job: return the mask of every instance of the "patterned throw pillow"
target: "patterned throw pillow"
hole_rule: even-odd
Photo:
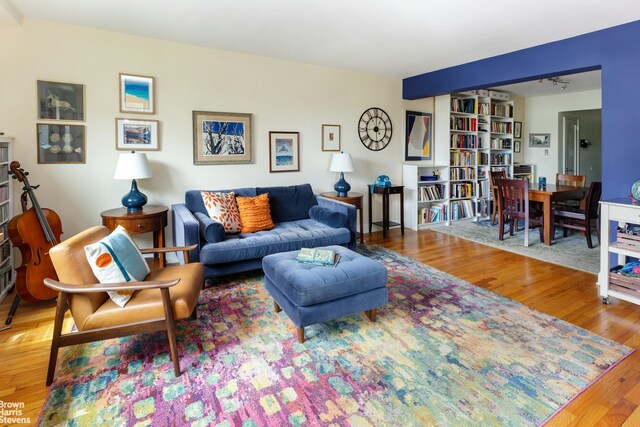
[[[218,192],[201,191],[201,195],[209,216],[213,220],[222,224],[226,233],[238,233],[242,230],[241,220],[236,203],[235,193],[231,192],[226,193]]]
[[[265,193],[255,197],[237,197],[236,199],[240,215],[242,226],[242,233],[250,233],[263,230],[268,230],[275,227],[271,217],[268,193]]]
[[[122,226],[118,226],[112,233],[96,243],[85,246],[86,257],[96,277],[100,283],[113,283],[137,281],[143,281],[150,271],[147,263],[136,245]],[[131,297],[134,291],[108,291],[109,296],[119,307],[124,307]]]

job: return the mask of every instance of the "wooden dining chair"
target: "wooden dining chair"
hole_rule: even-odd
[[[543,226],[543,216],[541,211],[535,210],[530,211],[529,200],[529,184],[528,180],[516,179],[498,179],[496,182],[499,201],[499,219],[498,223],[499,235],[499,240],[504,240],[504,224],[508,221],[510,226],[509,231],[512,237],[514,234],[514,227],[518,220],[524,220],[524,246],[529,246],[529,228],[540,227],[540,240],[544,243]]]
[[[496,180],[501,179],[506,179],[506,174],[505,170],[499,170],[497,171],[490,171],[489,173],[491,190],[492,194],[493,202],[493,206],[491,216],[491,225],[494,225],[497,212],[499,211],[499,199],[497,195],[497,191]]]
[[[591,229],[595,221],[596,232],[598,239],[598,243],[600,243],[599,202],[602,192],[602,182],[592,182],[587,193],[585,204],[585,208],[566,206],[556,206],[553,210],[553,227],[551,231],[553,237],[555,234],[555,227],[560,227],[564,228],[564,237],[566,237],[569,229],[579,230],[585,233],[588,247],[593,248],[591,236]]]
[[[586,175],[576,175],[564,174],[556,173],[556,186],[563,186],[582,187],[586,186]],[[580,200],[568,200],[554,203],[558,206],[563,207],[569,206],[572,207],[579,207],[584,210],[585,204],[585,199]]]

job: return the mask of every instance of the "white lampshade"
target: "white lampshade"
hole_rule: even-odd
[[[142,179],[151,178],[153,175],[151,171],[147,157],[145,153],[135,152],[128,153],[121,153],[119,157],[113,179]]]
[[[331,172],[354,172],[354,167],[351,156],[349,153],[340,152],[333,155],[329,170]]]

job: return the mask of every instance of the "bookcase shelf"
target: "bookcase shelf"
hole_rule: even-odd
[[[14,284],[15,276],[13,268],[13,247],[8,237],[8,223],[13,215],[12,199],[12,188],[11,181],[8,177],[9,165],[12,158],[12,148],[13,138],[4,136],[0,136],[0,238],[0,302],[4,299]]]
[[[450,168],[445,165],[403,164],[403,175],[405,214],[405,223],[407,227],[416,230],[429,227],[434,224],[449,223],[449,185],[451,184],[449,176]]]

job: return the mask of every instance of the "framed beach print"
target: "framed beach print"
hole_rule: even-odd
[[[529,133],[529,147],[550,147],[550,133]]]
[[[38,119],[76,121],[85,121],[84,103],[84,85],[79,84],[45,81],[37,80],[37,87],[38,109]]]
[[[514,138],[521,138],[522,126],[522,122],[516,121],[514,123]]]
[[[252,163],[252,144],[251,123],[252,113],[237,113],[193,111],[193,135],[194,165],[224,164],[239,164]]]
[[[269,132],[269,139],[270,143],[269,147],[270,157],[270,172],[291,172],[300,170],[299,159],[299,132]]]
[[[125,113],[155,114],[154,79],[153,77],[124,74],[119,74],[120,82],[120,112]]]
[[[116,150],[125,150],[150,151],[159,150],[159,133],[158,135],[159,123],[157,120],[140,120],[120,118],[116,118]]]
[[[340,125],[336,125],[322,124],[322,151],[335,152],[340,151],[341,145],[341,129]]]
[[[85,126],[81,125],[38,124],[37,125],[38,164],[64,164],[85,163]]]
[[[405,160],[433,160],[432,119],[432,114],[412,111],[406,111],[405,146]]]

